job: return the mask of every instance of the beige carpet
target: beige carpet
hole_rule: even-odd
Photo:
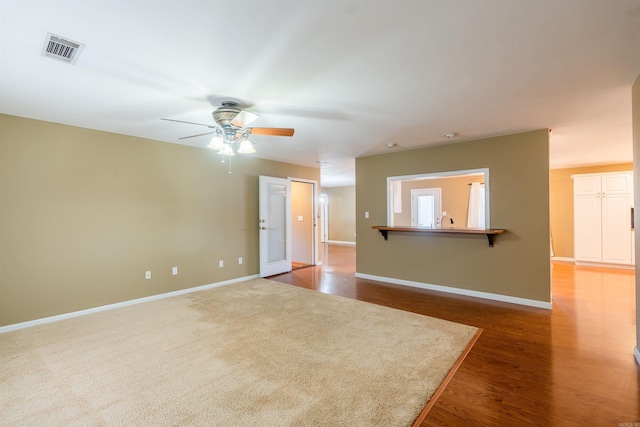
[[[264,280],[263,278],[0,334],[0,426],[161,426],[165,425],[258,426],[410,426],[477,334],[476,328]]]

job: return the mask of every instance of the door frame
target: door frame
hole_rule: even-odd
[[[329,220],[328,213],[328,194],[320,194],[318,201],[319,201],[320,211],[319,215],[320,221],[320,232],[319,243],[325,243],[329,241],[328,232],[329,231],[328,224]]]
[[[318,192],[318,181],[301,178],[291,177],[283,178],[261,175],[259,178],[259,207],[258,211],[259,239],[259,253],[260,277],[266,277],[288,271],[291,271],[292,251],[292,228],[291,224],[292,218],[292,200],[291,183],[295,181],[312,185],[312,210],[313,214],[312,252],[312,265],[317,265],[320,263],[318,259]],[[285,218],[286,224],[286,259],[284,263],[288,263],[288,269],[285,271],[273,272],[267,271],[267,263],[264,258],[268,255],[267,240],[262,237],[264,233],[268,231],[268,224],[265,223],[266,219],[262,210],[266,205],[265,199],[266,195],[263,191],[263,183],[267,180],[278,181],[286,186],[287,193],[286,196]]]

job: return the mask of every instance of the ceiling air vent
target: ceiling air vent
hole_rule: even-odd
[[[48,57],[58,59],[73,64],[75,64],[85,45],[77,42],[72,41],[50,33],[47,33],[42,48],[42,55]]]

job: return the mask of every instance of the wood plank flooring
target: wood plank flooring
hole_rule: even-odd
[[[421,426],[613,426],[640,423],[640,369],[633,356],[635,341],[635,275],[633,271],[575,266],[569,263],[552,263],[553,310],[539,309],[429,291],[355,278],[355,247],[324,244],[323,265],[299,270],[270,278],[280,282],[423,314],[483,328],[484,332],[454,377],[424,421]]]

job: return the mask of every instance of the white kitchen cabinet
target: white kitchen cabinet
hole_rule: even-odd
[[[635,264],[634,255],[634,233],[631,227],[631,212],[633,205],[633,172],[616,172],[612,173],[573,175],[574,185],[574,257],[577,264],[601,264],[631,265]]]

